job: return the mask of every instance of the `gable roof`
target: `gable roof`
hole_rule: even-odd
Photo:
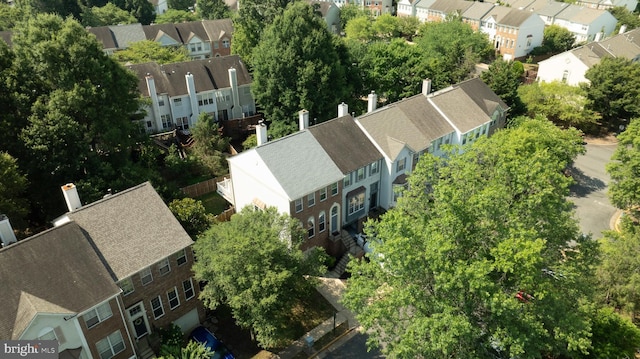
[[[143,26],[143,30],[145,34],[145,39],[152,41],[157,41],[164,35],[168,36],[174,40],[179,43],[183,43],[181,36],[174,24],[153,24]]]
[[[519,27],[528,19],[533,16],[539,19],[537,15],[531,12],[523,10],[517,9],[511,9],[507,14],[503,16],[501,20],[498,21],[499,24],[512,27]]]
[[[507,7],[501,6],[495,6],[486,14],[482,20],[485,21],[491,18],[493,18],[496,23],[501,23],[503,17],[507,15],[512,9]]]
[[[201,21],[191,22],[178,23],[174,25],[176,28],[182,39],[183,43],[189,43],[194,36],[199,38],[201,41],[206,42],[209,40],[208,35]]]
[[[73,222],[69,222],[8,246],[0,250],[0,309],[0,338],[11,339],[18,339],[37,313],[75,314],[82,312],[119,293],[120,289],[115,283],[78,224]]]
[[[202,24],[207,34],[210,41],[217,41],[221,39],[225,36],[229,37],[233,34],[234,28],[231,19],[219,19],[215,20],[203,20]]]
[[[82,207],[65,215],[80,226],[94,247],[96,251],[103,259],[114,280],[119,281],[189,246],[194,243],[148,181],[139,185]]]
[[[580,24],[590,25],[594,21],[599,18],[603,16],[607,16],[608,11],[604,10],[594,9],[586,7],[582,7],[575,5],[571,5],[557,15],[558,18],[567,20],[573,23]],[[613,18],[613,16],[609,14],[609,16]]]
[[[145,40],[146,39],[141,23],[135,24],[129,24],[121,25],[109,26],[109,28],[113,34],[115,41],[119,48],[125,48],[129,47],[131,43]]]
[[[347,115],[310,127],[309,131],[314,137],[340,170],[345,175],[362,167],[382,158],[382,156],[377,149],[364,133],[359,128],[352,116]]]
[[[102,43],[103,49],[117,49],[118,47],[117,43],[112,31],[110,30],[108,26],[102,26],[98,27],[92,27],[87,29],[87,31],[95,36],[100,43]]]
[[[495,5],[491,3],[479,2],[473,2],[473,4],[461,14],[465,18],[475,20],[481,20]]]
[[[541,9],[535,9],[535,12],[540,16],[548,16],[555,17],[567,7],[571,4],[562,2],[552,1],[545,6],[540,8]]]
[[[138,89],[143,96],[150,97],[145,77],[149,75],[153,77],[158,94],[167,94],[170,96],[179,96],[188,94],[185,75],[190,72],[194,77],[196,92],[200,92],[231,87],[229,80],[228,70],[232,67],[236,69],[236,73],[238,86],[251,84],[251,78],[245,65],[236,54],[230,56],[216,57],[200,60],[195,60],[177,63],[160,65],[154,62],[127,66],[137,74],[139,80],[138,85]]]
[[[428,8],[431,10],[440,12],[445,14],[449,14],[454,12],[458,12],[461,14],[469,8],[473,3],[472,1],[458,0],[437,0]]]

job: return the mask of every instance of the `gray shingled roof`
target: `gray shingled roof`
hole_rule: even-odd
[[[96,36],[97,40],[102,44],[103,49],[117,49],[118,47],[116,40],[111,29],[107,26],[96,27],[88,28],[87,31],[95,36]]]
[[[135,72],[139,78],[138,89],[143,96],[148,97],[149,95],[145,77],[148,74],[153,76],[156,87],[157,94],[168,94],[169,96],[186,95],[187,93],[185,75],[189,72],[193,75],[196,88],[196,92],[210,91],[211,90],[230,87],[228,71],[232,67],[236,69],[237,82],[239,86],[251,84],[251,78],[245,65],[237,55],[233,55],[199,60],[194,60],[185,62],[161,65],[154,63],[137,64],[128,66],[131,70]]]
[[[473,4],[461,15],[465,18],[476,20],[481,20],[495,5],[491,3],[479,2],[473,2]]]
[[[330,183],[334,183],[344,178],[344,174],[336,165],[320,144],[307,129],[267,143],[254,149],[262,160],[281,186],[290,200],[298,199]]]
[[[194,243],[148,181],[139,185],[80,208],[75,211],[67,213],[68,217],[80,225],[112,273],[115,281],[126,278],[139,271],[186,247]]]
[[[233,24],[231,19],[219,19],[215,20],[203,20],[202,24],[207,34],[210,41],[217,41],[221,39],[225,35],[231,37],[234,31]]]
[[[464,91],[468,97],[472,99],[481,110],[488,116],[492,116],[497,107],[501,107],[504,111],[508,108],[507,104],[479,78],[473,78],[452,86],[454,87],[458,87]]]
[[[153,24],[143,26],[143,29],[146,39],[152,41],[157,41],[160,37],[160,33],[165,34],[179,43],[184,43],[178,32],[177,28],[172,24]]]
[[[532,16],[538,16],[533,13],[528,11],[516,9],[513,9],[510,11],[498,21],[499,24],[512,27],[519,27],[528,19]]]
[[[585,7],[580,7],[572,4],[571,8],[577,8],[574,13],[570,15],[567,13],[566,19],[574,23],[581,24],[590,25],[594,21],[599,18],[603,16],[607,16],[607,11],[605,10],[593,9]],[[569,12],[569,8],[559,14],[557,18],[565,19],[565,12]]]
[[[472,1],[458,0],[436,0],[429,8],[429,9],[441,12],[447,14],[455,12],[459,12],[462,13],[470,7],[473,3]]]
[[[208,35],[201,21],[194,22],[187,22],[174,24],[184,43],[188,43],[195,35],[201,40],[205,42],[209,41]]]
[[[483,109],[460,87],[451,87],[435,93],[430,99],[447,117],[461,133],[466,133],[482,125],[491,120]]]
[[[495,6],[495,7],[491,9],[487,15],[483,18],[483,21],[485,21],[492,17],[495,19],[496,23],[500,23],[503,17],[507,15],[512,9],[507,7],[501,6]]]
[[[135,42],[144,41],[146,38],[141,24],[137,23],[138,24],[130,24],[109,26],[109,28],[112,32],[115,39],[116,44],[119,49],[123,49],[129,47],[131,43]]]
[[[17,339],[27,327],[37,313],[75,314],[82,312],[99,303],[119,293],[120,289],[115,283],[78,224],[71,222],[41,233],[0,250],[0,339]]]
[[[332,159],[337,166],[345,175],[351,172],[382,158],[383,157],[365,134],[360,129],[351,116],[347,115],[310,127],[309,131]]]
[[[357,120],[366,131],[380,147],[388,158],[395,159],[405,145],[414,151],[420,151],[429,147],[432,141],[454,131],[454,129],[429,101],[421,94],[397,102],[361,116]]]
[[[542,16],[550,16],[554,17],[556,16],[562,11],[569,6],[569,4],[555,1],[553,1],[548,4],[548,5],[534,11],[539,15]]]

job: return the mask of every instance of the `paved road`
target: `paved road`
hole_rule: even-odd
[[[335,348],[331,348],[326,352],[319,356],[319,358],[332,359],[380,359],[385,357],[377,350],[367,351],[366,341],[368,335],[358,332],[357,333],[344,342],[336,343],[337,344]]]
[[[605,171],[605,166],[609,161],[611,156],[616,148],[616,144],[586,144],[587,153],[578,157],[575,162],[572,172],[573,176],[578,183],[571,188],[571,199],[576,206],[575,211],[583,233],[592,233],[594,239],[601,238],[601,231],[610,229],[610,220],[617,210],[610,202],[607,196],[607,185],[611,179]]]

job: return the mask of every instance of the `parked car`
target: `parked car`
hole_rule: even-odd
[[[211,359],[235,359],[234,355],[227,348],[220,340],[216,338],[214,334],[210,332],[205,326],[200,326],[192,331],[189,338],[197,342],[202,344],[206,347],[213,352]]]

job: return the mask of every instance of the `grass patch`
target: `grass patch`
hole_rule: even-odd
[[[194,198],[197,200],[200,200],[203,204],[207,212],[214,215],[217,215],[223,212],[228,206],[227,201],[221,197],[216,191]]]
[[[291,317],[291,322],[294,323],[293,328],[296,340],[303,336],[303,335],[323,322],[334,314],[334,308],[317,290],[313,289],[307,298],[301,298],[297,304],[292,310]]]

